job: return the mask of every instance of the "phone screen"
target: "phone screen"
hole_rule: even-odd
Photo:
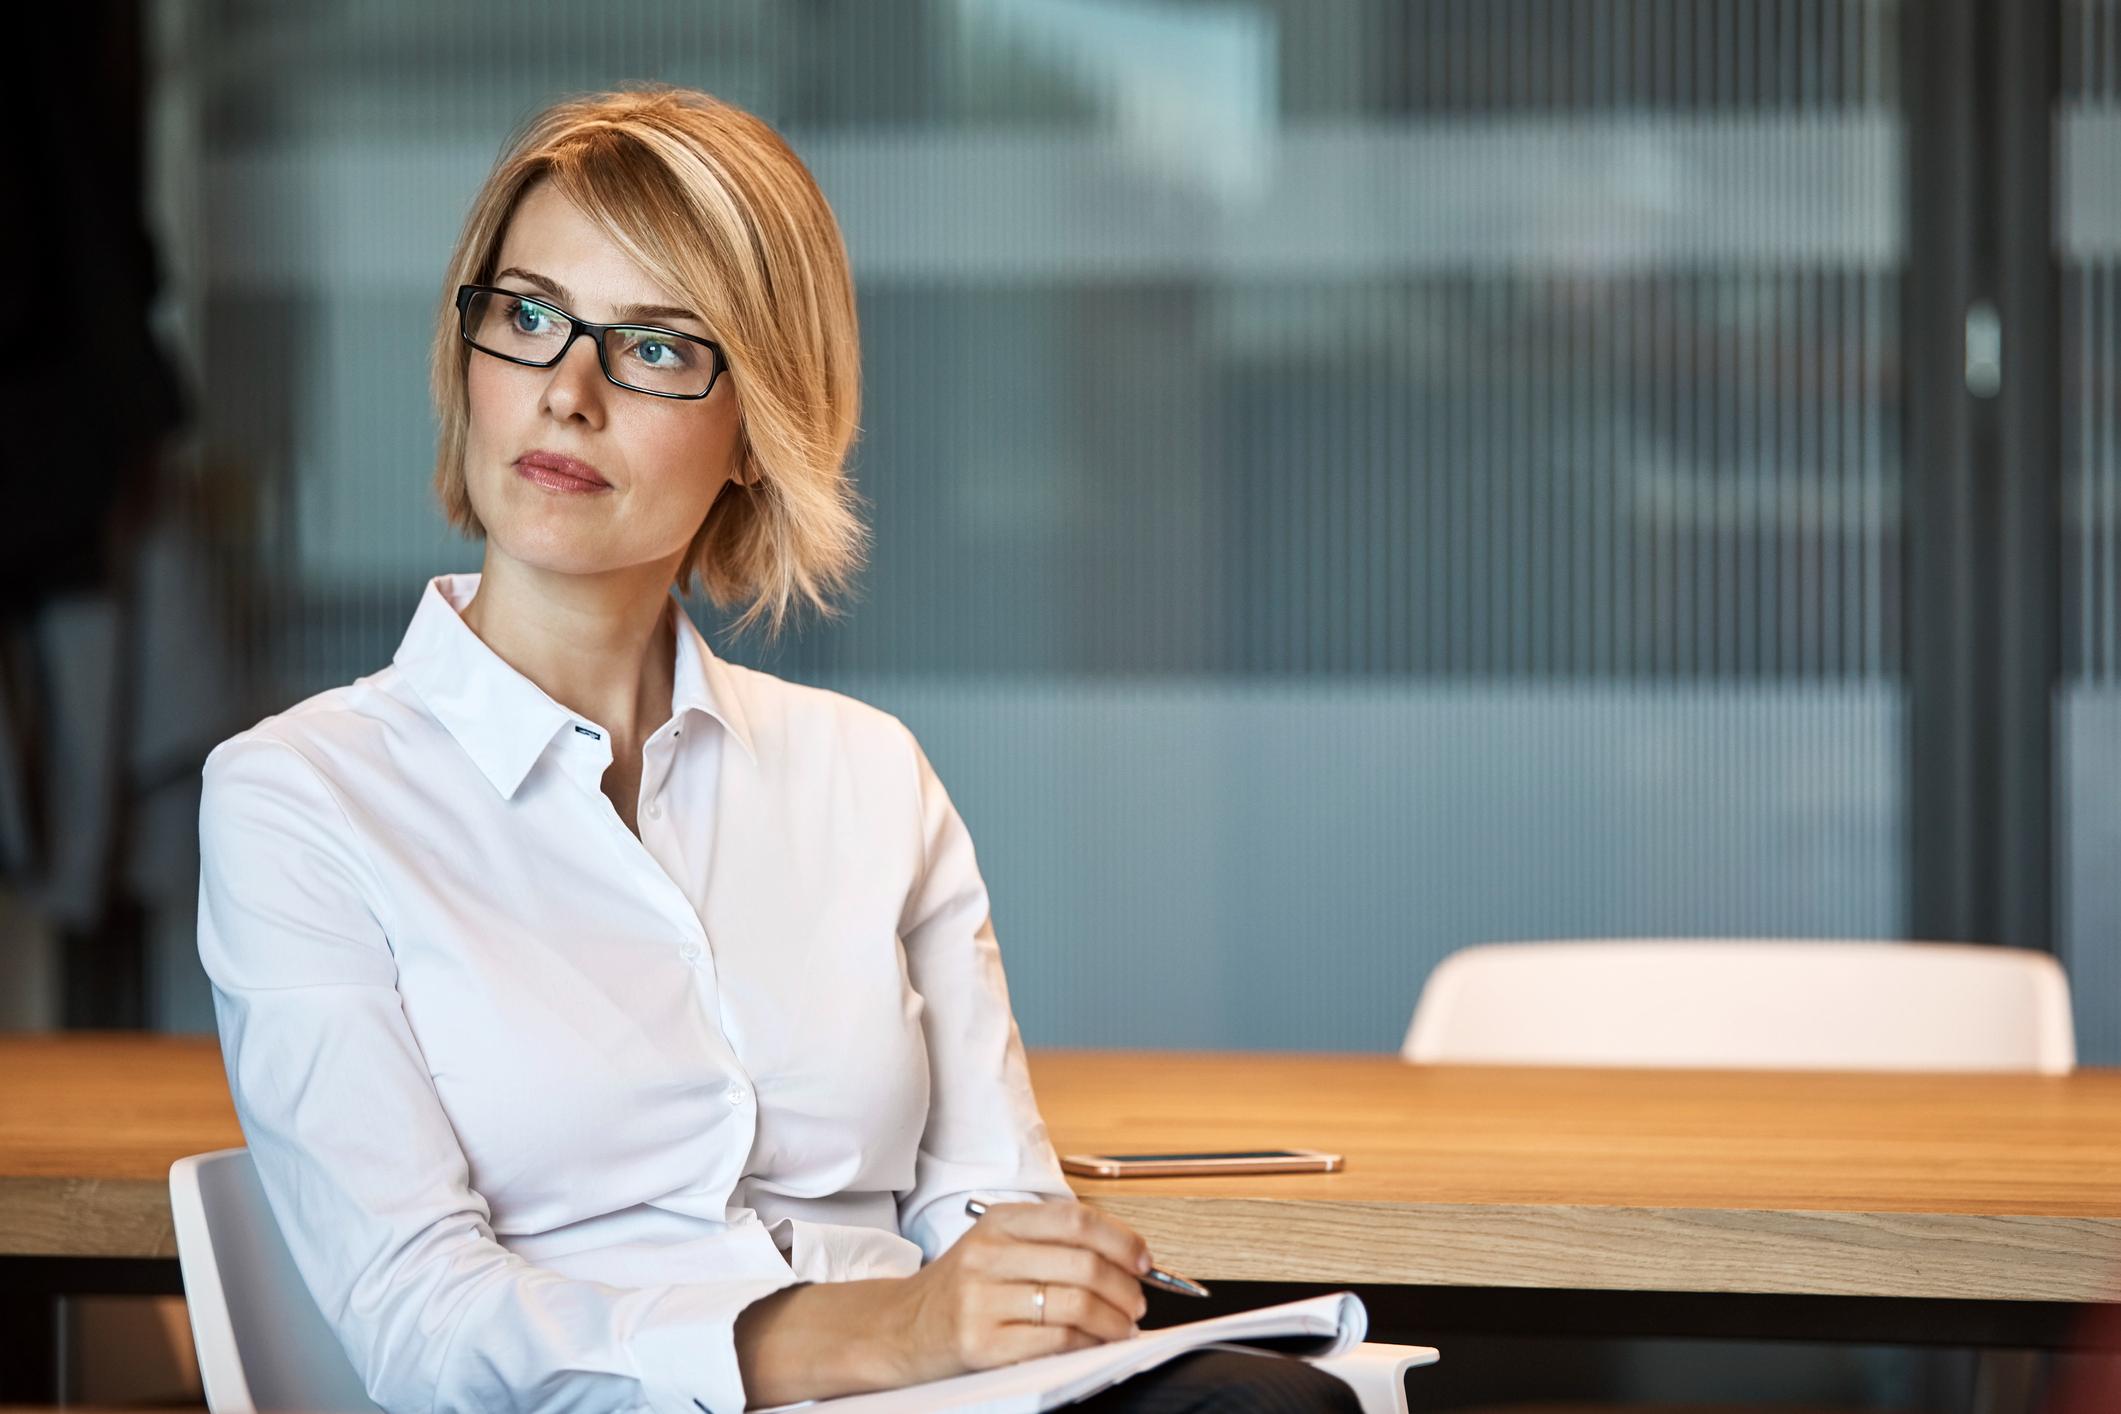
[[[1283,1150],[1237,1151],[1149,1154],[1109,1154],[1102,1157],[1122,1162],[1164,1162],[1206,1159],[1267,1159],[1300,1157],[1295,1151]]]

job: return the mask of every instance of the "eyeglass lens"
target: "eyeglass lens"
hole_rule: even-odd
[[[715,369],[715,353],[707,345],[652,329],[622,326],[604,332],[605,366],[615,381],[644,391],[681,396],[700,396],[710,387]],[[572,330],[568,318],[531,297],[476,290],[467,301],[464,314],[465,333],[476,346],[505,357],[543,364],[553,359]]]

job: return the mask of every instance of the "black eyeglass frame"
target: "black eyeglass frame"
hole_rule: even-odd
[[[564,358],[578,337],[591,336],[600,368],[607,381],[626,390],[650,396],[695,401],[709,396],[729,363],[721,346],[712,340],[660,326],[631,323],[600,324],[581,319],[541,296],[491,285],[467,284],[459,286],[456,295],[460,338],[476,351],[519,365],[542,368],[554,367]],[[706,389],[700,394],[678,394],[643,388],[617,379],[608,366],[608,350],[602,335],[614,329],[637,330],[708,347],[713,356],[713,369]],[[566,319],[571,328],[559,351],[547,360],[535,361],[497,352],[471,339],[468,329],[468,304],[474,295],[482,292],[501,295],[534,304]]]

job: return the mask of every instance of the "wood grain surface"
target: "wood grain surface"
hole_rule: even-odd
[[[2084,1070],[2067,1077],[1414,1066],[1380,1055],[1241,1055],[1044,1051],[1031,1055],[1034,1084],[1056,1146],[1065,1153],[1322,1147],[1346,1155],[1340,1174],[1071,1181],[1080,1196],[1144,1233],[1161,1262],[1198,1279],[2087,1301],[2121,1301],[2121,1070]]]
[[[2084,1070],[2067,1077],[1410,1066],[1389,1055],[1032,1051],[1033,1082],[1055,1146],[1063,1152],[1323,1147],[1347,1156],[1341,1174],[1072,1181],[1081,1196],[1143,1232],[1164,1264],[1211,1283],[1217,1279],[2121,1302],[2121,1070]],[[242,1144],[215,1037],[80,1032],[0,1037],[0,1254],[173,1257],[166,1174],[178,1156]]]
[[[0,1255],[174,1258],[176,1252],[168,1199],[168,1172],[177,1157],[244,1143],[229,1095],[217,1038],[125,1031],[0,1035]]]

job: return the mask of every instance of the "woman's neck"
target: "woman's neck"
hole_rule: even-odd
[[[675,653],[674,622],[670,614],[672,577],[665,567],[649,565],[593,576],[561,574],[534,568],[489,551],[477,591],[460,616],[488,647],[557,702],[612,732],[615,756],[632,753],[669,718]]]

